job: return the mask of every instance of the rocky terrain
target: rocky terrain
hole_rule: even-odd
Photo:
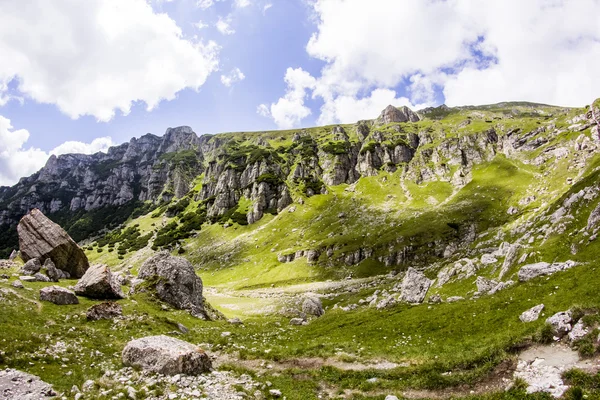
[[[344,398],[348,399],[453,398],[486,399],[600,398],[600,301],[596,265],[600,224],[599,100],[583,108],[569,108],[523,103],[418,110],[388,106],[376,119],[349,124],[287,131],[198,135],[189,127],[169,128],[164,136],[146,135],[109,150],[106,154],[52,156],[43,169],[10,188],[0,187],[0,281],[0,398],[211,399],[275,398],[300,399]]]

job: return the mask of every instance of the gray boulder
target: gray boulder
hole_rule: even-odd
[[[572,316],[570,311],[566,311],[562,312],[559,312],[550,317],[545,322],[550,325],[552,329],[553,334],[559,338],[564,336],[572,330],[571,321],[572,323]]]
[[[79,302],[77,297],[74,293],[69,290],[59,286],[49,286],[41,289],[40,292],[40,300],[45,301],[51,302],[58,305],[65,305],[78,304]]]
[[[136,284],[136,291],[139,286],[146,286],[154,291],[159,299],[167,303],[177,309],[182,309],[189,310],[193,316],[208,320],[212,319],[205,306],[205,302],[203,296],[203,286],[201,278],[196,274],[194,268],[190,262],[183,258],[171,256],[168,252],[164,251],[157,254],[144,262],[139,271],[138,278],[145,280],[147,285]]]
[[[113,302],[105,302],[103,303],[97,304],[91,307],[87,310],[86,315],[87,319],[94,321],[102,319],[112,319],[122,315],[122,307],[120,304]]]
[[[38,258],[34,258],[29,260],[21,267],[20,273],[24,275],[30,275],[32,276],[40,271],[42,267],[40,260]]]
[[[23,289],[24,287],[23,283],[19,280],[18,279],[14,281],[13,281],[11,285],[14,287],[19,289]]]
[[[291,324],[289,325],[305,325],[306,323],[306,322],[303,318],[299,318],[298,317],[294,318],[291,318],[289,323]]]
[[[49,258],[47,258],[44,263],[43,268],[45,270],[46,274],[50,279],[52,281],[57,282],[61,279],[65,279],[69,278],[69,274],[61,270],[57,269],[53,261]]]
[[[574,261],[568,260],[570,261],[554,263],[550,264],[546,262],[540,262],[526,265],[521,268],[518,273],[519,281],[523,282],[541,276],[551,275],[557,272],[561,271],[566,270],[576,265]]]
[[[323,315],[324,311],[321,300],[315,296],[311,296],[306,298],[303,302],[302,306],[302,310],[305,314],[314,316],[318,317]]]
[[[119,285],[107,265],[92,265],[86,272],[76,285],[74,289],[76,294],[90,298],[97,299],[121,299],[125,297]]]
[[[35,281],[42,282],[51,282],[50,278],[43,274],[38,272],[32,276],[37,280]]]
[[[573,324],[572,330],[568,333],[568,337],[571,342],[574,342],[582,338],[589,333],[589,331],[585,326],[585,325],[581,319],[574,325]]]
[[[34,209],[22,218],[17,227],[21,256],[24,261],[28,261],[34,258],[38,258],[42,262],[48,258],[52,259],[58,269],[68,272],[73,277],[78,278],[82,276],[89,267],[89,262],[84,252],[62,228],[50,220],[39,209]]]
[[[521,321],[526,323],[535,321],[538,319],[541,312],[544,308],[544,304],[539,304],[525,311],[521,314],[519,318]]]
[[[409,303],[422,303],[433,281],[429,279],[422,273],[411,267],[409,267],[402,282],[400,300]]]
[[[39,400],[51,398],[57,395],[50,384],[43,381],[37,376],[13,369],[0,370],[0,398],[4,399],[25,400]]]
[[[476,283],[477,289],[479,293],[488,293],[494,289],[498,284],[498,282],[493,280],[487,279],[481,276],[478,276],[475,283]]]
[[[123,362],[126,366],[139,367],[146,371],[168,375],[184,374],[187,375],[197,375],[211,370],[212,366],[209,356],[200,348],[190,343],[174,338],[163,335],[158,336],[151,336],[138,339],[129,342],[125,347],[122,353],[122,358]]]
[[[420,120],[419,116],[409,108],[405,106],[399,108],[389,105],[382,112],[379,117],[377,121],[378,124],[386,124],[394,122],[416,122]]]

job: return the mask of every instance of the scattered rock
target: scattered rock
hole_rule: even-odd
[[[12,285],[13,287],[21,289],[25,287],[24,286],[23,283],[19,280],[18,279],[14,281],[13,280]]]
[[[40,292],[40,300],[51,302],[58,305],[64,305],[79,304],[78,298],[73,292],[69,290],[59,286],[49,286],[41,289]]]
[[[119,285],[108,267],[109,266],[97,264],[90,267],[76,285],[74,290],[76,294],[94,299],[121,299],[125,297]]]
[[[290,319],[290,325],[305,325],[306,323],[306,321],[304,319],[300,318],[294,318]]]
[[[458,296],[450,296],[452,297],[448,297],[446,300],[447,303],[451,303],[460,301],[464,300],[464,297]]]
[[[196,275],[194,268],[190,262],[183,258],[171,256],[168,252],[164,251],[157,254],[144,262],[139,272],[138,277],[145,280],[148,284],[156,293],[159,299],[178,309],[183,309],[190,310],[192,315],[200,318],[209,320],[219,316],[217,314],[209,315],[205,306],[205,302],[202,294],[203,286],[201,278]]]
[[[560,338],[564,336],[573,329],[571,325],[572,320],[571,311],[566,311],[562,312],[559,312],[550,317],[545,322],[550,325],[555,336]]]
[[[243,325],[243,323],[240,319],[236,317],[237,318],[232,318],[228,320],[229,323],[235,325]]]
[[[39,209],[34,209],[22,218],[17,227],[21,257],[25,262],[38,257],[41,263],[50,257],[57,268],[69,273],[71,277],[80,278],[89,267],[88,259],[83,251],[63,229],[45,216]]]
[[[588,329],[584,326],[583,320],[580,319],[572,328],[572,330],[568,333],[568,337],[571,342],[574,342],[582,338],[589,333]]]
[[[97,304],[89,308],[86,313],[86,316],[88,320],[94,321],[102,319],[112,319],[122,315],[122,307],[120,304],[113,302],[105,302],[103,303]]]
[[[158,336],[151,336],[138,339],[129,342],[125,347],[122,353],[123,363],[127,366],[138,367],[148,371],[168,375],[184,374],[189,375],[197,375],[211,370],[212,366],[211,361],[205,351],[190,343],[174,338],[163,335]]]
[[[305,314],[314,316],[318,317],[323,315],[324,311],[321,300],[315,296],[309,296],[303,301],[302,306],[302,310]]]
[[[541,312],[544,308],[544,304],[539,304],[525,311],[520,315],[519,319],[523,322],[532,322],[537,320],[538,319]]]
[[[518,214],[519,210],[516,207],[512,206],[507,210],[507,214],[510,215],[514,215]]]
[[[422,273],[411,267],[409,267],[403,280],[401,286],[401,291],[400,300],[409,303],[421,303],[424,299],[430,286],[432,285],[433,281],[429,279]]]
[[[546,262],[541,262],[530,264],[524,266],[519,270],[518,275],[520,281],[527,281],[536,277],[541,276],[547,275],[551,275],[559,271],[567,270],[577,264],[573,261],[569,260],[569,261],[550,264]]]
[[[282,396],[282,392],[279,390],[275,389],[271,389],[270,391],[269,389],[269,394],[273,397],[278,398]]]
[[[26,275],[30,275],[32,276],[40,271],[42,267],[40,260],[38,258],[34,258],[27,261],[20,270],[20,273]]]
[[[43,267],[46,271],[46,275],[50,278],[51,281],[57,282],[61,279],[65,279],[70,277],[68,273],[63,271],[56,268],[54,262],[49,258],[47,258],[44,263]]]
[[[41,400],[56,396],[58,394],[53,390],[51,385],[43,381],[37,376],[13,369],[0,370],[0,396],[2,399],[27,400]]]
[[[41,282],[51,282],[50,278],[43,274],[38,272],[32,276],[34,277],[36,281]]]
[[[390,295],[385,298],[381,300],[377,303],[376,308],[378,310],[392,307],[396,304],[396,300],[394,296]]]
[[[478,292],[483,293],[488,293],[494,289],[498,284],[498,282],[486,278],[481,276],[478,276],[475,283],[476,283],[477,288]]]
[[[491,254],[483,254],[481,257],[480,262],[484,265],[490,265],[496,263],[498,260]]]

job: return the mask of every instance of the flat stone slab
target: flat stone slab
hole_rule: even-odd
[[[39,377],[24,372],[12,369],[0,370],[0,399],[5,400],[34,400],[49,399],[57,396],[51,385],[43,381]]]

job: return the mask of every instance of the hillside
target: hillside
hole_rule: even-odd
[[[202,344],[217,356],[218,370],[244,382],[233,388],[253,398],[271,398],[274,387],[288,399],[344,398],[383,399],[388,395],[422,398],[542,399],[549,394],[527,394],[519,373],[524,349],[551,342],[578,351],[583,361],[597,364],[600,299],[596,265],[600,252],[597,236],[600,226],[600,128],[600,98],[589,107],[571,108],[519,102],[451,108],[444,106],[417,111],[389,106],[376,119],[349,124],[286,131],[229,133],[199,136],[189,127],[169,128],[163,137],[148,134],[112,149],[105,154],[52,156],[43,169],[12,187],[0,187],[0,260],[18,248],[17,223],[31,208],[37,208],[64,228],[83,247],[91,263],[104,263],[121,276],[127,289],[143,262],[163,249],[190,260],[203,282],[206,299],[228,318],[241,318],[243,326],[220,321],[201,321],[184,312],[166,308],[142,292],[119,301],[124,307],[124,319],[91,324],[81,317],[93,302],[87,299],[69,309],[36,301],[42,282],[26,283],[27,291],[16,292],[11,286],[21,266],[6,264],[0,284],[0,331],[5,332],[0,364],[34,373],[72,398],[71,387],[91,379],[96,384],[90,398],[110,398],[132,386],[148,398],[165,398],[176,383],[160,382],[150,386],[137,371],[123,370],[118,354],[131,337],[173,332],[179,322],[187,327],[184,340]],[[597,369],[573,370],[564,363],[565,398],[600,398]],[[570,309],[574,325],[580,320],[587,332],[576,340],[554,341],[545,318]],[[326,314],[299,326],[289,325],[308,292],[321,300]],[[413,274],[428,285],[420,301],[408,301],[407,277]],[[522,312],[544,303],[543,318],[526,324],[518,319]],[[525,276],[529,266],[547,262],[543,276]],[[194,398],[182,392],[176,398]]]

